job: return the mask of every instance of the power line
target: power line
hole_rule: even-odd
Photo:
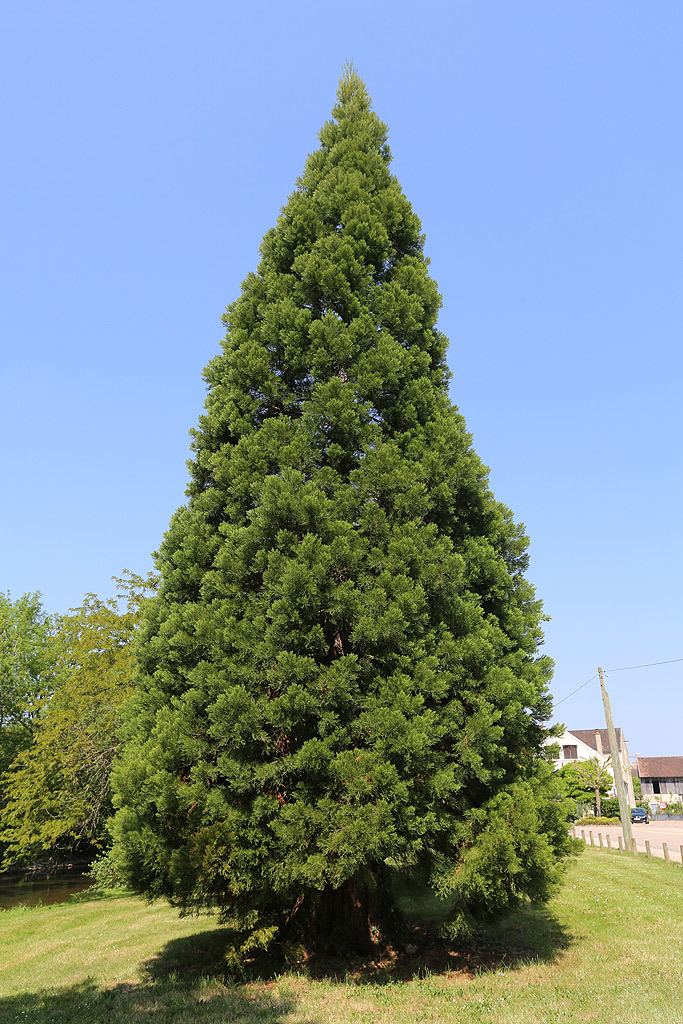
[[[670,659],[671,660],[645,664],[641,665],[628,666],[621,668],[608,669],[607,672],[615,672],[651,667],[675,663],[679,662],[683,662],[683,658]]]
[[[554,703],[554,708],[558,707],[562,703],[568,699],[584,687],[597,678],[597,672],[593,676],[580,686],[559,701]]]
[[[628,666],[620,668],[615,668],[607,670],[608,674],[622,671],[652,667],[676,663],[683,662],[683,658],[677,658],[664,661],[639,665]],[[558,708],[557,707],[597,678],[597,673],[580,686],[560,700],[554,703],[554,708]]]

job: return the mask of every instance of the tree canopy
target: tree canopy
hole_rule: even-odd
[[[193,442],[187,504],[175,514],[158,553],[160,591],[146,609],[137,649],[140,671],[125,717],[126,746],[114,770],[114,856],[119,870],[138,891],[167,898],[186,910],[219,906],[241,934],[242,953],[296,933],[313,949],[368,946],[375,931],[400,927],[394,892],[408,877],[420,880],[446,901],[452,922],[509,909],[525,898],[546,899],[558,876],[557,856],[568,844],[558,805],[547,799],[550,771],[542,749],[552,663],[540,654],[542,609],[527,579],[527,539],[507,508],[495,500],[462,418],[448,398],[447,340],[436,326],[441,297],[428,272],[420,223],[391,171],[387,132],[354,68],[344,70],[335,106],[277,223],[263,238],[260,263],[226,313],[223,349],[206,368],[207,400]]]
[[[607,795],[614,783],[612,772],[611,756],[603,760],[596,757],[585,760],[580,760],[564,765],[558,774],[561,780],[564,790],[569,797],[586,802],[594,802],[597,816],[601,815],[601,798]]]
[[[0,773],[6,768],[18,751],[30,742],[32,725],[30,708],[41,691],[50,685],[54,672],[53,624],[49,615],[43,610],[40,593],[26,593],[14,601],[9,594],[0,593]]]
[[[111,765],[116,748],[121,706],[130,693],[134,660],[131,641],[139,620],[140,607],[154,583],[129,573],[117,583],[126,606],[122,610],[115,599],[104,601],[93,594],[86,595],[82,606],[52,620],[50,685],[43,674],[28,706],[31,724],[30,738],[14,755],[0,779],[0,791],[4,796],[4,805],[0,813],[0,841],[5,846],[4,865],[30,861],[46,854],[56,855],[75,848],[87,851],[98,847],[105,838],[104,824],[111,809],[109,789]]]

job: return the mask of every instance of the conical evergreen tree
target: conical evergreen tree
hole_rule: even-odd
[[[368,946],[374,926],[397,925],[392,898],[402,880],[418,876],[448,901],[452,916],[500,912],[522,899],[548,897],[567,836],[544,792],[549,768],[541,755],[550,663],[539,655],[541,607],[525,577],[527,540],[507,509],[494,499],[461,417],[447,398],[446,339],[435,327],[441,298],[427,272],[420,223],[390,171],[386,128],[373,111],[365,86],[351,66],[340,80],[337,102],[294,192],[261,245],[262,260],[224,316],[227,332],[221,352],[205,370],[209,396],[195,436],[187,505],[175,514],[157,557],[162,587],[149,608],[139,647],[140,679],[128,716],[127,746],[116,770],[115,858],[128,881],[147,894],[165,896],[185,909],[218,905],[243,930],[243,951],[295,932],[314,949]]]

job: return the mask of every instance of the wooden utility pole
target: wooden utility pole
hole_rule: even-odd
[[[619,806],[621,822],[624,838],[625,846],[628,852],[632,849],[632,835],[630,811],[624,781],[620,753],[618,747],[609,698],[604,683],[604,674],[602,668],[598,667],[603,702],[612,758],[612,763],[614,770],[614,778]]]

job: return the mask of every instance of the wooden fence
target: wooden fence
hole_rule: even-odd
[[[580,830],[580,837],[577,834],[577,828],[573,827],[571,831],[574,838],[580,838],[589,846],[610,852],[639,854],[635,837],[631,841],[631,851],[626,851],[623,835],[618,835],[618,846],[613,846],[611,835],[606,834],[603,842],[603,835],[600,831],[594,835],[593,830],[588,830],[588,836],[585,829]],[[662,856],[667,864],[673,863],[678,864],[678,854],[670,854],[667,842],[661,841]],[[653,855],[650,841],[645,839],[645,854],[649,859],[660,854],[655,850]],[[683,844],[679,846],[681,864],[683,865]]]

